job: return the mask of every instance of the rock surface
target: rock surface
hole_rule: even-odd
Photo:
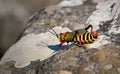
[[[72,46],[69,50],[65,50],[51,57],[50,58],[43,61],[36,61],[32,62],[29,66],[22,68],[17,68],[13,67],[14,63],[15,62],[8,62],[0,66],[0,70],[1,74],[7,73],[10,74],[14,74],[12,73],[19,74],[17,73],[24,74],[30,74],[28,73],[35,74],[59,74],[63,73],[68,74],[79,74],[77,73],[84,74],[104,74],[102,73],[109,74],[119,74],[120,59],[119,58],[120,48],[117,48],[117,46],[113,44],[108,44],[104,46],[102,47],[104,48],[99,48],[102,50],[94,49],[89,49],[89,51],[87,52],[82,52],[82,48],[78,48],[77,46]]]
[[[0,62],[2,62],[0,65],[0,74],[120,74],[120,69],[119,71],[120,65],[120,30],[119,32],[120,24],[120,13],[118,8],[116,12],[115,12],[109,16],[104,17],[104,19],[109,17],[111,18],[102,21],[101,19],[99,21],[97,18],[97,26],[94,22],[96,22],[90,17],[96,16],[101,18],[102,17],[95,12],[99,12],[99,14],[105,10],[106,13],[108,8],[109,11],[109,6],[113,4],[115,1],[115,6],[116,7],[112,6],[114,10],[118,7],[119,8],[120,7],[119,2],[118,4],[116,3],[120,0],[110,1],[102,0],[103,1],[97,0],[101,3],[97,3],[95,0],[84,1],[83,5],[66,7],[62,7],[62,8],[55,6],[55,8],[53,8],[54,6],[49,7],[40,11],[33,16],[32,17],[28,22],[28,26],[18,43],[25,37],[29,35],[34,34],[36,38],[36,36],[42,34],[44,38],[50,35],[43,35],[49,30],[53,27],[58,26],[64,27],[62,29],[65,27],[70,28],[68,29],[74,30],[83,28],[88,25],[83,25],[87,22],[93,25],[94,26],[93,30],[95,26],[99,27],[96,29],[97,31],[100,35],[98,40],[92,44],[86,45],[88,47],[84,49],[80,47],[73,45],[66,49],[66,48],[62,51],[60,53],[57,49],[56,54],[52,54],[52,56],[46,58],[40,61],[40,58],[35,59],[34,57],[35,53],[33,55],[31,51],[33,47],[35,49],[34,45],[29,45],[29,43],[33,42],[34,44],[33,40],[28,43],[27,43],[30,50],[25,52],[22,50],[25,54],[23,54],[23,57],[29,58],[33,57],[34,58],[28,62],[30,63],[19,68],[16,68],[15,64],[17,61],[21,63],[19,59],[20,58],[21,60],[21,56],[18,57],[17,55],[13,57],[10,57],[16,54],[11,52],[11,55],[8,51],[1,60]],[[15,51],[21,48],[22,47],[18,47],[16,48],[10,48],[9,51],[13,50]],[[49,46],[51,41],[45,41],[43,43]],[[108,7],[105,8],[107,9],[102,9],[105,4],[106,7],[108,3]],[[24,55],[28,53],[32,55],[30,56],[25,57],[27,56]],[[55,38],[55,42],[51,42],[53,43],[52,47],[57,42]],[[38,46],[37,48],[41,49],[42,44],[41,43],[39,48]],[[37,52],[45,53],[47,54],[46,52],[38,51]],[[90,18],[93,22],[89,22]],[[23,44],[27,42],[23,40]],[[37,54],[36,57],[40,55],[42,54]],[[16,43],[16,45],[11,46],[14,47],[18,44]],[[26,45],[21,45],[25,47],[26,49]],[[4,62],[3,59],[8,61]],[[103,12],[102,15],[106,15]],[[44,48],[47,49],[52,49],[50,48]],[[22,58],[22,59],[24,60],[22,61],[27,60]],[[97,7],[99,9],[96,9],[96,5]],[[38,38],[38,43],[40,43]],[[17,60],[13,59],[17,58]],[[112,16],[115,15],[115,17]],[[34,39],[35,38],[31,39],[34,40]],[[18,52],[19,51],[15,52],[18,53]],[[44,58],[44,57],[45,56],[41,57]],[[58,33],[60,32],[59,30]],[[55,37],[51,38],[52,39]],[[20,49],[19,52],[21,51]],[[10,56],[5,56],[8,55]]]
[[[32,15],[40,9],[41,9],[48,6],[48,5],[52,5],[57,4],[62,0],[49,0],[51,1],[45,0],[0,0],[0,60],[1,58],[7,49],[13,44],[17,42],[19,36],[23,31],[26,26],[27,26],[26,23],[26,22],[31,15]]]

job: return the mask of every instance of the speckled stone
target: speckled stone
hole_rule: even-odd
[[[119,68],[118,66],[117,71],[120,72],[120,67]]]
[[[114,67],[113,66],[112,64],[107,64],[109,65],[105,65],[103,68],[103,69],[108,70]]]

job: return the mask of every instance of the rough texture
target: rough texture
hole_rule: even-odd
[[[15,61],[9,61],[0,65],[0,73],[2,74],[6,73],[4,74],[120,74],[120,34],[119,30],[120,24],[119,16],[120,12],[116,11],[118,12],[112,14],[116,14],[116,17],[111,18],[99,23],[99,25],[97,24],[98,25],[91,24],[94,26],[96,26],[100,28],[96,30],[100,35],[100,39],[99,39],[91,45],[86,45],[89,47],[84,49],[83,48],[73,45],[71,45],[68,49],[64,49],[64,50],[60,52],[58,50],[58,52],[47,59],[42,60],[44,61],[39,61],[39,59],[37,59],[31,62],[30,65],[27,66],[22,68],[18,68],[14,67]],[[45,32],[55,26],[69,27],[72,31],[73,30],[84,27],[84,25],[89,17],[94,15],[94,13],[92,14],[93,11],[95,11],[96,5],[94,1],[94,3],[91,1],[86,1],[83,5],[71,7],[62,7],[64,8],[55,7],[54,9],[50,9],[54,7],[52,6],[46,9],[44,9],[40,11],[33,16],[28,23],[28,27],[22,35],[23,37],[29,35],[33,33],[36,35],[38,35],[44,32]],[[108,3],[108,7],[109,6],[109,2],[105,2],[106,3]],[[102,2],[104,6],[104,3],[103,3],[105,0],[101,0],[104,1]],[[54,12],[52,12],[48,10],[52,10]],[[100,9],[101,12],[104,10]],[[101,21],[101,20],[102,19],[98,20]],[[99,8],[99,3],[98,6]],[[117,5],[115,8],[116,9]],[[114,0],[116,1],[118,0]]]
[[[53,35],[49,32],[44,32],[46,33],[36,34],[32,33],[25,36],[20,39],[17,43],[10,47],[10,49],[8,49],[8,50],[1,60],[0,64],[5,62],[12,61],[10,60],[15,61],[15,67],[19,68],[24,67],[30,64],[31,61],[39,60],[41,61],[46,59],[55,54],[57,50],[59,50],[58,46],[59,42],[56,36]],[[57,27],[53,28],[57,33],[69,31],[71,31],[67,28],[66,28]]]
[[[63,0],[48,0],[50,1],[46,0],[0,0],[0,58],[1,58],[7,49],[13,44],[17,42],[19,36],[23,31],[26,26],[27,26],[26,22],[31,15],[32,15],[39,10],[43,8],[49,6],[47,5],[52,5],[57,4],[61,1]]]
[[[39,62],[41,61],[32,62],[29,66],[19,69],[18,69],[14,67],[13,68],[13,63],[11,62],[7,62],[7,63],[2,65],[1,67],[0,65],[0,70],[1,74],[5,73],[6,71],[9,74],[17,73],[24,74],[30,74],[28,73],[35,74],[49,74],[47,73],[56,74],[56,73],[59,74],[63,73],[68,74],[76,74],[80,73],[81,74],[81,73],[86,74],[94,74],[92,73],[101,74],[103,73],[108,74],[117,74],[119,71],[120,62],[119,55],[120,47],[116,45],[112,44],[108,44],[104,46],[102,47],[104,48],[93,49],[89,49],[89,51],[88,52],[84,52],[82,48],[78,48],[77,46],[71,46],[69,50],[65,50],[59,53],[58,53],[50,58],[46,60]]]

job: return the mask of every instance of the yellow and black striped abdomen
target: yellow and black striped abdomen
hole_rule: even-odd
[[[82,43],[83,44],[87,44],[92,43],[98,38],[94,36],[94,33],[90,33],[86,31],[84,34],[80,35],[78,34],[76,39],[77,41]]]

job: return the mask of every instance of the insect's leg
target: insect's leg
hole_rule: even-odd
[[[67,46],[69,47],[69,42],[67,42]]]
[[[93,26],[91,26],[91,34],[93,31]]]
[[[61,47],[63,43],[64,45],[64,42],[61,42],[59,46],[60,50],[61,51],[62,51],[62,47]]]
[[[69,42],[67,42],[67,48],[66,48],[68,51],[69,47]]]
[[[79,38],[79,37],[78,35],[77,39],[79,43],[82,48],[86,48],[82,45],[82,42]]]
[[[62,45],[61,43],[59,46],[60,51],[61,50],[62,50],[61,44]]]
[[[91,34],[93,32],[92,29],[93,31],[93,26],[90,24],[89,26],[85,28],[86,32],[90,27],[91,29]]]
[[[85,48],[82,44],[82,43],[83,42],[79,41],[80,46],[83,48]]]

